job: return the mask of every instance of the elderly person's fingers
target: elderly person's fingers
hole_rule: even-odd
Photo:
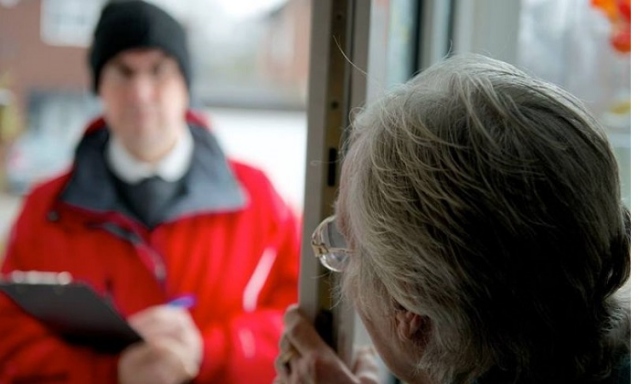
[[[356,352],[353,368],[353,372],[357,378],[359,383],[366,384],[373,384],[378,383],[380,372],[377,360],[377,354],[375,350],[371,345],[367,347],[359,348]]]
[[[279,379],[284,379],[286,383],[311,383],[352,384],[361,382],[357,378],[338,356],[322,339],[316,331],[311,322],[302,314],[297,306],[291,306],[284,315],[285,331],[281,340],[281,352],[277,365]],[[288,354],[287,351],[295,351]]]
[[[292,346],[287,337],[286,334],[283,334],[280,339],[279,344],[280,352],[275,362],[275,368],[279,376],[286,377],[291,374],[291,360],[295,358],[299,357],[299,352]],[[286,382],[285,380],[280,382]]]
[[[289,306],[284,316],[285,331],[285,335],[293,347],[301,354],[333,353],[333,351],[324,341],[319,335],[310,321],[303,315],[298,306]]]

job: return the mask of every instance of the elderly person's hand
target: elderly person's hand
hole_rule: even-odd
[[[280,353],[275,363],[278,375],[274,383],[324,383],[339,384],[346,383],[350,384],[355,383],[370,384],[377,383],[379,372],[375,357],[375,351],[370,347],[359,350],[355,357],[353,367],[349,368],[322,339],[318,334],[311,323],[304,316],[295,304],[287,309],[284,317],[285,329],[280,341]]]

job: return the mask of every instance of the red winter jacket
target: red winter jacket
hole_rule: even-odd
[[[298,223],[291,210],[285,205],[263,173],[248,166],[226,160],[215,140],[192,114],[188,120],[196,144],[193,165],[188,174],[186,193],[166,214],[165,222],[150,230],[134,219],[120,203],[101,155],[109,135],[101,120],[90,127],[79,145],[73,169],[70,173],[39,186],[28,196],[12,232],[2,268],[3,273],[18,270],[69,271],[75,279],[86,282],[101,294],[109,295],[118,310],[125,316],[184,294],[196,294],[196,305],[189,310],[204,339],[204,359],[196,383],[271,383],[275,375],[273,361],[276,355],[284,308],[297,300],[299,237]],[[87,347],[71,346],[21,310],[8,298],[0,293],[0,384],[18,382],[117,383],[117,356],[101,354]]]

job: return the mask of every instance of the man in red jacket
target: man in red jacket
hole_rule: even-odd
[[[76,281],[84,282],[106,297],[145,340],[113,355],[89,346],[72,345],[22,311],[12,300],[0,294],[0,383],[29,382],[102,383],[268,383],[276,376],[273,367],[284,308],[297,299],[299,229],[297,220],[261,171],[227,159],[203,122],[188,110],[190,75],[189,58],[183,28],[163,10],[142,1],[111,2],[101,11],[89,57],[95,88],[103,103],[105,116],[90,124],[78,146],[71,172],[38,186],[27,198],[10,237],[1,272],[5,275],[15,270],[68,271]],[[187,309],[166,304],[186,294],[194,305]]]

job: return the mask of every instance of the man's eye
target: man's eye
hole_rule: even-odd
[[[171,69],[171,66],[169,62],[165,61],[163,61],[153,66],[152,71],[153,75],[157,76],[161,76],[170,73]]]
[[[113,73],[117,76],[121,78],[126,79],[130,78],[133,74],[133,72],[130,68],[123,66],[117,66],[118,67],[115,67]]]

